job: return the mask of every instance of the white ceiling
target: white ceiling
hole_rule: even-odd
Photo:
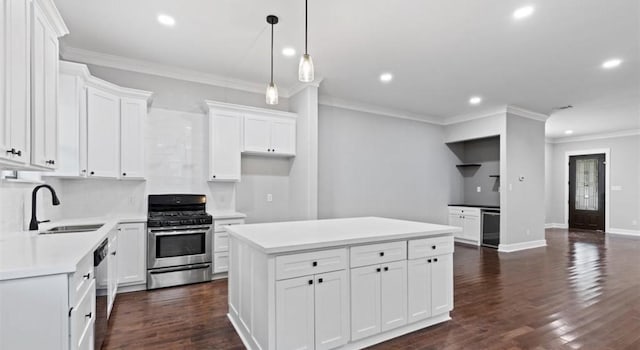
[[[322,95],[403,112],[443,122],[449,117],[486,111],[508,104],[547,114],[555,107],[571,104],[576,108],[551,115],[547,127],[547,137],[564,136],[564,130],[573,129],[575,135],[640,127],[640,2],[636,0],[484,0],[438,0],[426,1],[404,0],[309,0],[309,48],[316,67],[316,76],[323,77],[320,91]],[[280,22],[275,28],[275,82],[282,88],[296,88],[298,55],[289,59],[279,53],[284,46],[294,46],[299,52],[303,49],[304,1],[300,0],[108,0],[54,0],[72,33],[62,40],[65,46],[161,64],[266,85],[269,74],[269,29],[264,17],[269,14],[279,15]],[[514,10],[525,5],[535,6],[532,17],[517,21],[511,16]],[[162,27],[155,19],[160,12],[176,18],[175,28]],[[602,62],[613,57],[625,60],[620,67],[610,70],[601,69]],[[392,72],[395,78],[388,84],[381,84],[378,79],[381,72]],[[467,102],[472,95],[483,96],[483,103],[471,107]]]

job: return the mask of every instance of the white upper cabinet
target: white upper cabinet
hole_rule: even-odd
[[[59,161],[58,168],[51,176],[64,177],[113,178],[126,179],[145,179],[144,130],[147,114],[147,103],[151,95],[149,92],[121,87],[91,76],[86,65],[76,63],[60,61],[60,90],[58,98],[59,109],[58,128]]]
[[[211,109],[209,113],[209,181],[240,181],[241,173],[241,149],[242,127],[242,119],[240,114],[228,111]]]
[[[121,100],[121,123],[120,132],[121,142],[120,153],[121,169],[120,173],[121,179],[144,179],[145,175],[145,161],[144,152],[145,148],[144,139],[144,129],[147,113],[147,98],[139,98],[123,97]]]
[[[0,89],[1,93],[0,100],[0,168],[22,170],[46,170],[55,169],[57,156],[58,38],[69,32],[51,0],[4,0],[0,6]]]
[[[296,144],[296,120],[292,118],[288,118],[247,114],[244,121],[244,151],[247,153],[272,155],[295,156]]]
[[[87,115],[88,133],[88,172],[90,177],[117,178],[119,171],[119,160],[120,102],[120,98],[114,94],[91,87],[89,87],[87,93],[87,103],[88,111]]]
[[[38,2],[33,1],[32,33],[31,90],[32,94],[31,147],[31,165],[46,169],[55,169],[57,157],[58,82],[59,69],[58,64],[58,37]]]

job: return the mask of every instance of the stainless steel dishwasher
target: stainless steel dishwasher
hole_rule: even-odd
[[[494,209],[484,209],[481,211],[482,221],[482,246],[485,246],[494,248],[498,248],[500,243],[500,210]]]

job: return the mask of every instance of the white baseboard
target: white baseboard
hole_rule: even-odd
[[[610,228],[606,233],[610,235],[616,235],[636,237],[640,238],[640,230],[619,229],[617,228]]]
[[[538,241],[533,241],[511,244],[500,244],[498,250],[500,252],[514,252],[518,251],[546,246],[546,240],[536,240]]]
[[[566,229],[568,228],[568,225],[563,223],[546,223],[545,225],[545,229],[553,228]]]

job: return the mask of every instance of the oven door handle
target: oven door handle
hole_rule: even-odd
[[[172,236],[177,235],[198,234],[206,234],[208,230],[204,229],[201,229],[197,230],[184,230],[162,231],[149,231],[149,234],[155,236]]]
[[[205,269],[210,267],[212,265],[208,264],[198,264],[194,265],[191,265],[175,267],[165,268],[154,270],[150,270],[149,273],[153,275],[154,274],[158,274],[174,272],[192,270]]]

